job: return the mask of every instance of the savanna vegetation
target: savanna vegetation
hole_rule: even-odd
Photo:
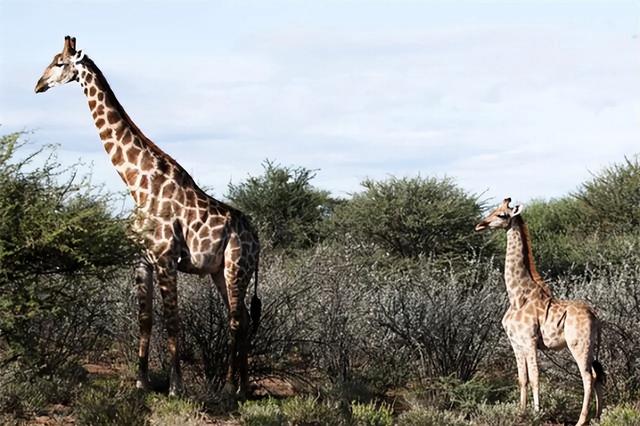
[[[56,162],[54,147],[33,152],[22,134],[7,134],[0,141],[0,424],[165,425],[245,424],[250,425],[469,425],[560,424],[576,422],[583,392],[578,371],[568,354],[541,354],[541,413],[518,411],[515,360],[500,323],[507,301],[502,275],[504,233],[475,235],[473,228],[488,204],[447,178],[413,177],[363,181],[362,190],[343,200],[312,184],[316,171],[266,162],[263,174],[229,186],[224,198],[251,216],[263,240],[260,290],[263,302],[263,318],[252,345],[250,363],[254,397],[244,402],[221,397],[226,353],[226,313],[215,287],[207,279],[184,275],[179,278],[185,388],[182,397],[169,399],[161,303],[157,303],[152,349],[153,393],[134,389],[137,325],[132,265],[138,248],[127,235],[127,216],[118,212],[118,196],[94,187],[78,166],[63,167]],[[607,371],[606,409],[600,425],[640,425],[640,162],[634,156],[601,171],[561,199],[529,201],[523,214],[529,224],[538,267],[558,296],[589,300],[604,323],[599,356]]]

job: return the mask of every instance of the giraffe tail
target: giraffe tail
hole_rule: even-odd
[[[595,358],[592,364],[592,368],[594,375],[596,384],[600,384],[602,385],[606,384],[606,374],[603,365],[597,359],[601,343],[601,338],[602,326],[599,321],[597,324],[597,340],[596,345]]]
[[[592,367],[595,378],[595,382],[603,385],[606,384],[606,374],[604,368],[601,363],[597,360],[593,360]]]
[[[259,259],[259,253],[256,256],[256,265],[254,273],[254,294],[251,300],[250,310],[250,314],[252,325],[252,332],[255,334],[259,326],[262,309],[262,303],[260,299],[257,294],[258,281]]]

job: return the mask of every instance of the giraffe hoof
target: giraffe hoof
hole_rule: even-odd
[[[222,391],[223,395],[231,397],[236,395],[236,390],[235,386],[231,383],[226,383],[223,388]]]
[[[239,388],[235,393],[236,398],[239,400],[243,401],[247,399],[247,394],[246,390]]]
[[[169,396],[172,397],[176,397],[180,395],[180,389],[176,386],[171,386],[169,390]]]

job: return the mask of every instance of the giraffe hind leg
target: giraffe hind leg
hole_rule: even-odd
[[[225,278],[227,290],[229,314],[229,351],[228,368],[226,377],[225,392],[229,394],[236,393],[245,396],[248,388],[248,372],[247,361],[248,357],[249,317],[244,300],[248,280],[244,275],[236,266],[232,267],[225,267]],[[240,379],[239,388],[235,380]]]
[[[138,367],[136,387],[142,389],[149,389],[148,370],[148,365],[149,347],[151,335],[153,319],[152,305],[153,303],[153,265],[146,259],[142,259],[139,264],[136,270],[135,277],[139,308],[138,317],[140,334],[139,338]]]
[[[239,387],[239,395],[243,398],[248,395],[249,387],[248,364],[248,355],[250,347],[250,318],[246,307],[243,302],[241,305],[242,308],[241,321],[237,345],[238,345],[238,353],[237,366],[239,373],[240,384]]]
[[[519,386],[520,396],[519,406],[521,410],[525,410],[527,405],[527,389],[528,381],[527,364],[526,357],[524,353],[516,350],[514,346],[514,351],[517,364],[518,376],[518,382]]]
[[[588,423],[591,396],[594,384],[594,378],[592,374],[592,365],[593,361],[591,352],[589,348],[576,343],[570,343],[568,346],[578,366],[582,378],[584,395],[583,396],[583,402],[580,417],[576,425],[584,425]]]
[[[598,360],[594,360],[592,367],[592,375],[594,379],[594,385],[596,404],[596,410],[595,417],[600,418],[604,402],[603,395],[603,387],[605,383],[605,374],[604,369],[602,365]]]

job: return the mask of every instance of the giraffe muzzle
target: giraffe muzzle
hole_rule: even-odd
[[[45,79],[41,78],[37,83],[35,89],[35,93],[42,93],[46,91],[50,88],[48,84]]]
[[[488,224],[484,222],[480,222],[482,223],[478,223],[475,227],[475,231],[477,232],[480,232],[484,230],[488,227]]]

